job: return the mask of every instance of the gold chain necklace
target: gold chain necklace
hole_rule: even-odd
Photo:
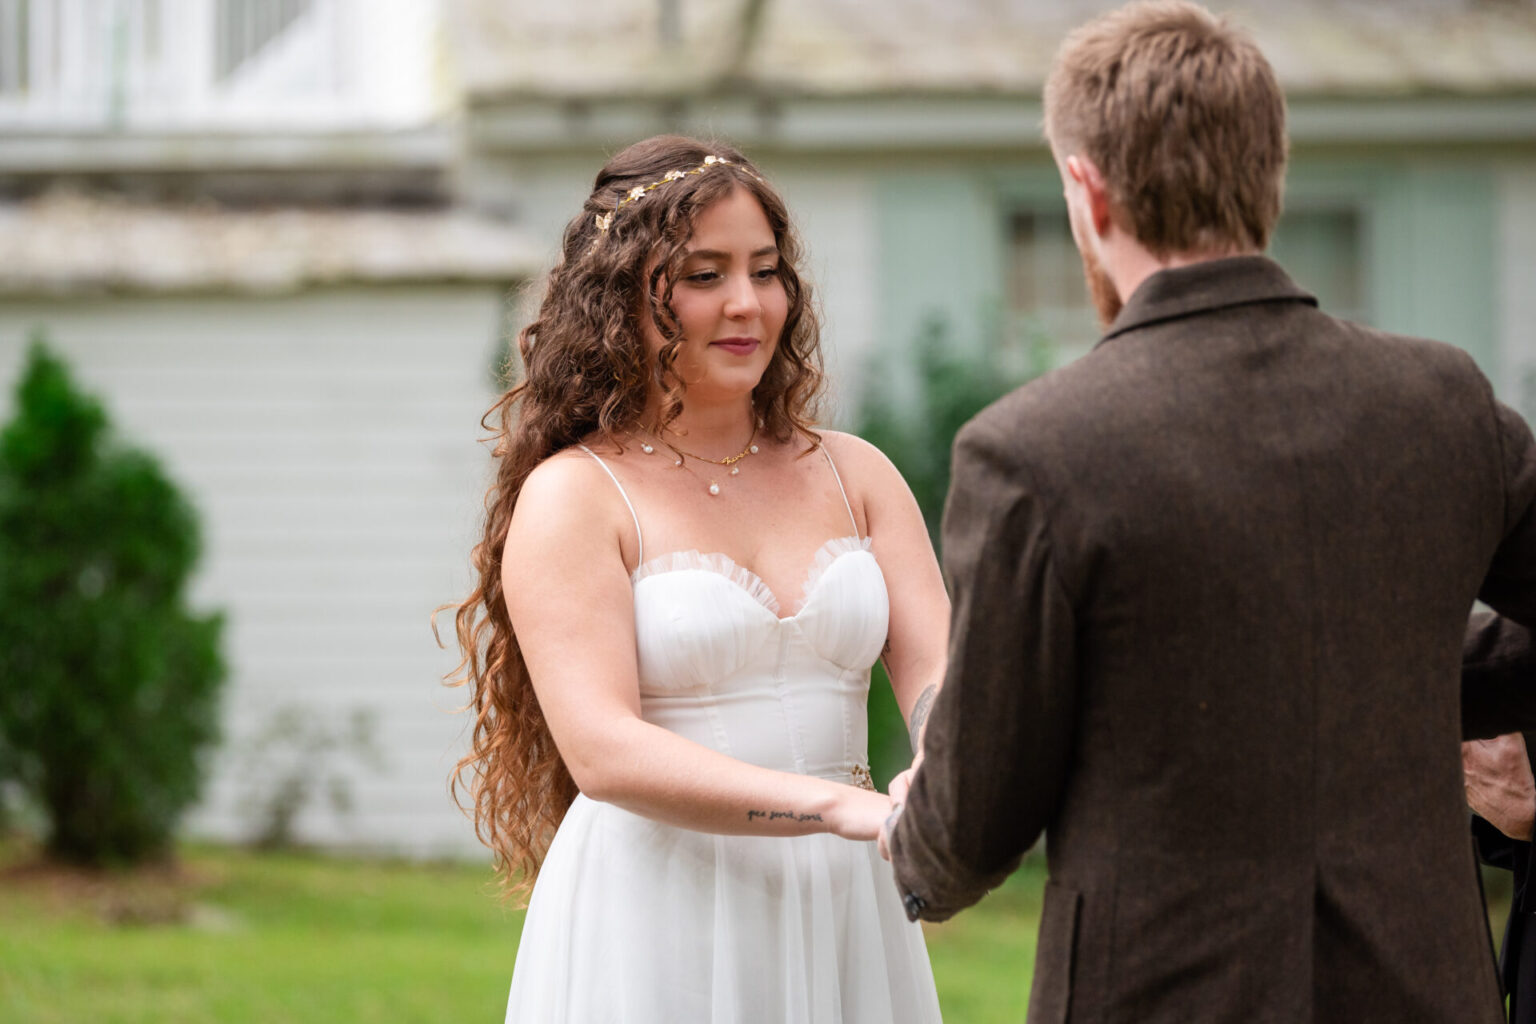
[[[746,445],[738,454],[721,459],[712,459],[686,451],[670,442],[662,442],[679,457],[673,462],[676,467],[684,467],[684,457],[691,458],[697,461],[723,467],[728,467],[730,476],[739,475],[740,469],[736,464],[747,457],[759,453],[759,446],[754,442],[762,419],[754,419],[753,428]],[[656,447],[642,438],[638,440],[642,452],[648,455],[655,453]],[[710,479],[707,489],[710,496],[718,496],[721,490],[717,480]],[[646,431],[653,436],[658,432]]]

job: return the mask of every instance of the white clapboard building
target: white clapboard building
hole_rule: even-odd
[[[456,660],[434,644],[428,616],[468,586],[467,558],[487,463],[476,422],[493,397],[508,292],[545,258],[499,215],[456,207],[451,183],[457,148],[436,3],[418,0],[0,0],[0,416],[8,416],[29,337],[40,330],[105,404],[123,436],[154,451],[201,512],[205,553],[193,593],[196,607],[227,612],[225,733],[204,802],[188,823],[193,834],[238,840],[284,824],[301,840],[426,855],[477,850],[468,821],[449,804],[444,777],[461,748],[464,717],[448,713],[459,698],[437,682]]]

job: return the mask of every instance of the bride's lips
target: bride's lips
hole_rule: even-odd
[[[760,343],[757,339],[745,337],[732,337],[717,340],[711,343],[711,347],[718,347],[735,355],[743,356],[751,354],[759,347]]]

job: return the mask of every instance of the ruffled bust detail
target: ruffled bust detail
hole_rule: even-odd
[[[723,576],[741,588],[776,617],[781,615],[779,602],[772,592],[755,573],[739,565],[727,555],[720,553],[702,553],[696,550],[674,552],[650,560],[637,567],[631,575],[632,586],[651,576],[684,571],[701,571]]]
[[[652,576],[683,571],[701,571],[723,576],[741,588],[776,617],[782,617],[781,605],[771,590],[756,573],[739,565],[727,555],[720,553],[701,553],[695,549],[675,552],[652,559],[638,566],[631,575],[632,586]],[[872,552],[872,541],[868,538],[848,536],[830,539],[815,552],[801,587],[798,608],[803,607],[827,570],[842,556],[859,551]]]
[[[815,590],[825,572],[842,556],[858,551],[872,552],[872,540],[867,537],[848,536],[830,539],[818,550],[802,584],[800,603],[802,607],[811,593]]]

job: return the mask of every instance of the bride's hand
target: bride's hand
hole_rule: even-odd
[[[846,839],[860,841],[875,840],[878,836],[882,825],[892,808],[891,797],[878,792],[847,786],[848,791],[838,803],[834,818],[830,823],[835,834]]]

